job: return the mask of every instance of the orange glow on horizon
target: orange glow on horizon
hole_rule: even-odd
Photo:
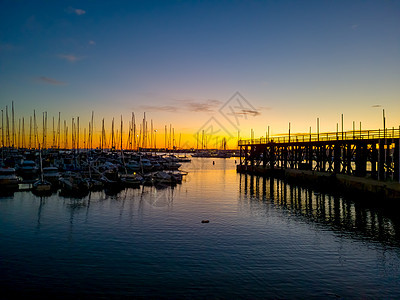
[[[237,149],[239,140],[244,139],[274,137],[288,133],[290,125],[292,135],[316,133],[318,128],[315,120],[311,127],[308,120],[299,117],[292,122],[288,122],[274,114],[267,119],[261,118],[241,121],[240,126],[234,127],[221,117],[217,118],[210,114],[187,114],[176,120],[176,124],[165,122],[166,115],[157,115],[157,123],[150,119],[146,119],[146,113],[143,113],[143,117],[135,119],[133,113],[117,118],[111,117],[99,119],[93,112],[85,117],[77,117],[61,118],[59,113],[55,115],[51,115],[46,112],[35,112],[26,116],[14,115],[13,105],[2,109],[1,138],[2,145],[7,147],[14,146],[21,148],[38,148],[39,144],[44,148],[86,149],[90,148],[135,150],[139,148],[180,149]],[[381,111],[372,109],[364,116],[365,121],[348,121],[356,117],[353,115],[344,117],[343,131],[347,131],[363,129],[363,130],[383,128],[382,115]],[[337,114],[331,114],[324,118],[316,118],[319,122],[319,132],[333,132],[342,131],[341,116]],[[398,120],[391,117],[386,120],[386,128],[399,128]],[[166,123],[160,125],[162,121]]]

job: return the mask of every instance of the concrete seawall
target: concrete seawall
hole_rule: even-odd
[[[356,194],[364,197],[384,199],[400,204],[400,183],[387,181],[379,181],[367,178],[341,174],[335,174],[324,172],[319,172],[306,170],[286,169],[272,169],[255,166],[251,166],[237,165],[237,172],[262,176],[270,176],[286,180],[288,182],[315,187],[316,188],[344,194]]]

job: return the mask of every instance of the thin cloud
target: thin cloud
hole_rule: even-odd
[[[154,111],[171,112],[176,112],[178,109],[178,107],[172,106],[158,106],[145,105],[141,106],[144,110],[149,111],[156,112]]]
[[[258,111],[254,110],[249,110],[243,109],[237,112],[233,112],[229,114],[234,115],[250,115],[254,117],[255,116],[261,115],[262,114]]]
[[[43,76],[42,76],[38,78],[39,81],[43,83],[54,85],[66,85],[66,83],[61,81],[59,81],[55,79]]]
[[[252,116],[257,116],[261,114],[261,113],[255,110],[242,110],[242,114],[248,114]]]
[[[370,106],[374,108],[379,108],[383,106],[378,104],[377,104],[375,105]]]
[[[73,63],[74,62],[75,62],[82,59],[84,57],[78,57],[72,54],[59,54],[58,57],[62,59],[66,60]]]
[[[86,11],[82,9],[78,9],[70,7],[69,6],[66,10],[66,12],[70,14],[83,15],[87,12]]]
[[[91,40],[87,43],[90,45],[96,45],[96,42],[92,40]]]
[[[205,101],[199,101],[188,99],[183,100],[173,100],[172,104],[168,105],[160,106],[156,106],[144,105],[140,107],[148,111],[154,111],[175,112],[181,111],[198,112],[214,112],[217,108],[221,106],[222,102],[218,100],[214,100],[210,99]]]
[[[355,24],[350,27],[354,30],[356,30],[359,26],[359,24]]]
[[[201,102],[193,100],[176,100],[178,101],[182,104],[186,110],[194,112],[212,112],[222,104],[222,102],[218,100],[214,100],[210,99],[205,101]]]

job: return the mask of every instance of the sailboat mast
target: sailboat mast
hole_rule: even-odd
[[[36,149],[37,133],[37,129],[36,116],[35,109],[34,111],[33,119],[33,123],[34,139],[34,144],[33,142],[34,149]]]
[[[54,148],[55,146],[55,120],[53,115],[52,120],[52,138],[53,136],[52,140],[52,144],[51,148]]]
[[[3,110],[1,110],[2,116],[1,131],[1,143],[3,149],[4,146],[4,121],[3,123],[4,114]]]
[[[105,132],[104,123],[104,119],[103,117],[102,124],[102,140],[101,147],[103,151],[105,144]]]
[[[14,120],[14,101],[12,101],[12,146],[14,149],[15,141],[15,130],[14,125],[15,127]]]
[[[134,144],[133,146],[135,150],[136,148],[136,144],[137,146],[136,139],[136,129],[135,118],[134,113],[132,113],[133,123],[133,139]]]
[[[2,154],[2,161],[4,161],[4,124],[3,119],[4,113],[3,115],[3,110],[1,110],[2,114],[1,132],[1,140],[2,152],[1,150]]]
[[[121,122],[120,137],[120,141],[121,145],[120,143],[121,152],[122,152],[123,144],[123,140],[122,142],[123,138],[122,135],[123,129],[123,125],[122,114],[121,116]]]
[[[112,120],[112,135],[111,139],[112,137],[111,145],[111,149],[113,150],[115,149],[114,142],[114,117]]]
[[[18,131],[17,144],[17,148],[20,148],[21,146],[21,120],[19,117],[18,122]]]
[[[142,148],[145,148],[146,132],[146,120],[145,111],[144,114],[142,129]]]
[[[77,140],[76,144],[77,142],[77,151],[79,154],[79,133],[80,129],[79,124],[79,115],[77,118]]]
[[[10,147],[10,138],[9,123],[8,111],[8,107],[6,105],[6,141],[7,147]]]
[[[29,137],[29,149],[33,148],[32,147],[32,116],[30,116],[30,122]]]
[[[57,148],[60,149],[60,113],[59,111],[58,121],[57,132],[57,137],[58,135],[57,140]]]
[[[66,124],[66,120],[64,120],[64,149],[67,149],[67,137],[68,129]]]
[[[91,123],[90,134],[90,149],[93,149],[93,135],[94,131],[93,133],[94,129],[94,111],[92,111]]]
[[[134,137],[134,131],[133,133],[134,127],[134,113],[132,112],[131,128],[130,135],[130,150],[132,150],[132,140]]]

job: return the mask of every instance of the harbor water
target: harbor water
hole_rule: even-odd
[[[36,196],[29,191],[20,191],[0,197],[0,277],[1,297],[7,299],[15,296],[42,297],[86,299],[144,298],[161,299],[296,299],[353,299],[400,299],[400,217],[399,212],[364,203],[363,199],[343,197],[285,183],[279,180],[236,173],[235,159],[192,158],[191,162],[182,164],[181,170],[188,171],[182,183],[173,187],[156,188],[152,186],[125,189],[115,194],[107,194],[103,191],[93,192],[81,199],[62,196],[57,193],[47,197]]]

